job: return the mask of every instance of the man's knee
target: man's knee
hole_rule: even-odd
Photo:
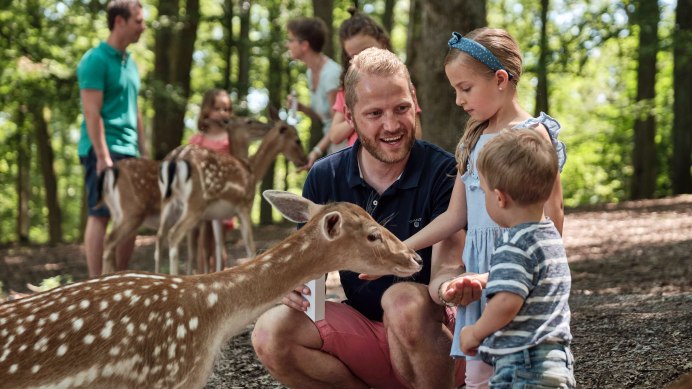
[[[382,306],[386,317],[394,323],[399,322],[404,323],[413,321],[418,322],[428,309],[432,302],[424,285],[413,283],[398,283],[389,288],[382,297]]]
[[[382,304],[384,312],[384,322],[389,332],[393,332],[401,343],[406,347],[415,347],[419,342],[424,340],[422,333],[427,330],[428,325],[434,321],[430,308],[432,301],[428,294],[427,289],[424,285],[409,283],[400,283],[394,285],[387,290],[382,299]]]
[[[304,314],[282,305],[280,305],[269,310],[259,317],[255,325],[251,337],[252,345],[260,361],[271,371],[275,371],[283,367],[290,365],[292,359],[291,354],[296,344],[297,334],[300,330],[300,326],[295,322],[301,317],[296,314]]]

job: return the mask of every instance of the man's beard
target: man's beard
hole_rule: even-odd
[[[362,134],[358,129],[357,125],[354,120],[354,128],[363,147],[377,160],[384,163],[397,163],[406,159],[409,155],[415,141],[415,140],[410,131],[407,133],[402,135],[404,139],[407,143],[400,150],[397,154],[393,154],[385,152],[380,145],[378,140],[370,139],[362,135]]]

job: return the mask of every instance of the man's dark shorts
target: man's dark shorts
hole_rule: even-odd
[[[99,200],[98,177],[96,170],[97,160],[92,148],[85,157],[80,157],[80,163],[84,166],[85,174],[85,187],[87,194],[88,215],[98,217],[110,217],[110,213],[105,205],[95,208]],[[133,156],[129,156],[112,152],[110,154],[113,163],[124,159],[133,158]]]

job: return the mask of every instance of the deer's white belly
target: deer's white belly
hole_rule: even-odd
[[[217,200],[207,206],[203,216],[204,220],[209,220],[226,219],[231,217],[236,214],[236,205],[224,200]]]

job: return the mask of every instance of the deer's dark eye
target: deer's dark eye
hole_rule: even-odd
[[[373,242],[377,241],[378,240],[382,240],[382,237],[380,231],[376,230],[368,234],[368,241]]]

